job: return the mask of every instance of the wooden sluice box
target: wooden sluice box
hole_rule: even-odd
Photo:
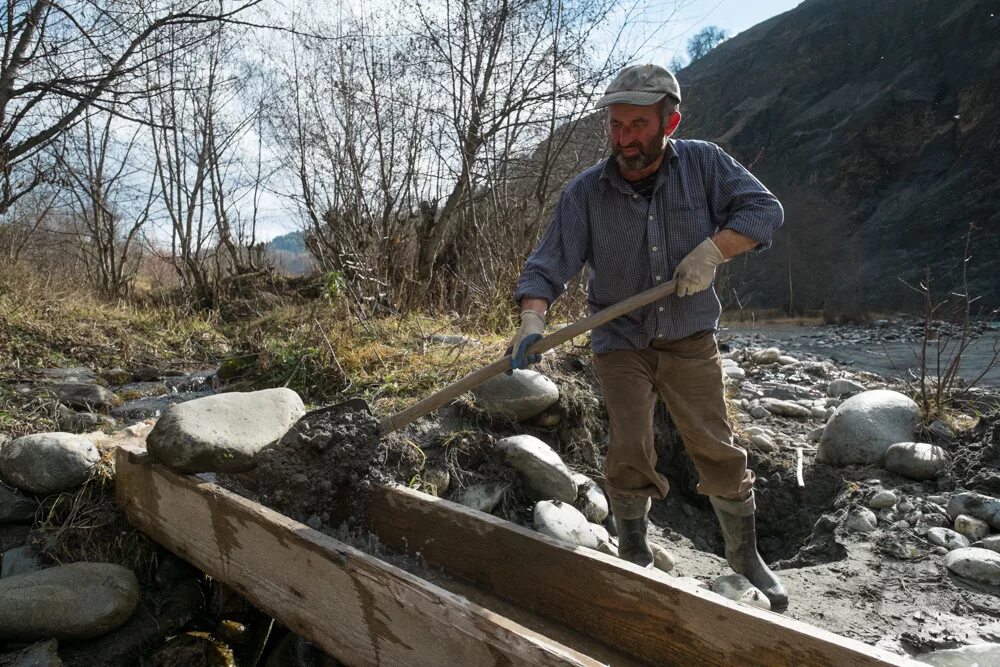
[[[403,487],[380,487],[374,491],[369,510],[370,531],[383,544],[401,557],[380,559],[196,476],[178,474],[152,462],[140,448],[121,448],[116,455],[116,498],[131,523],[172,552],[231,587],[281,623],[347,665],[451,666],[524,665],[622,665],[860,667],[920,664],[896,655],[777,614],[742,606],[654,570],[645,570],[599,552],[568,545],[492,516]],[[423,577],[389,563],[407,557],[429,574]]]

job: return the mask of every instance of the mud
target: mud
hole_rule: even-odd
[[[256,496],[260,502],[316,529],[336,525],[348,520],[359,522],[364,518],[368,493],[373,485],[396,482],[406,484],[418,470],[421,456],[397,439],[379,439],[378,420],[368,412],[354,407],[331,406],[308,413],[277,443],[261,451],[254,476]]]

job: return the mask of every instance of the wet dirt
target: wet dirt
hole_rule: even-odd
[[[407,483],[417,471],[421,457],[401,440],[378,437],[378,420],[366,411],[350,407],[330,406],[304,415],[279,442],[262,450],[253,478],[258,501],[316,529],[347,521],[360,522],[364,518],[368,491],[376,484]]]

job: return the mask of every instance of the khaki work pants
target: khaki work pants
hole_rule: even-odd
[[[746,451],[732,443],[732,431],[727,420],[722,367],[714,331],[704,331],[676,341],[656,342],[648,349],[615,351],[595,356],[595,363],[609,414],[610,444],[605,463],[606,487],[612,499],[625,503],[651,497],[663,499],[670,488],[667,480],[655,470],[657,458],[654,447],[653,418],[657,393],[662,397],[699,475],[698,493],[740,501],[748,496],[754,482],[754,473],[748,469]]]

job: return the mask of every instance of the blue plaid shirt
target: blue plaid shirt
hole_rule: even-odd
[[[588,301],[591,312],[595,312],[672,278],[677,265],[693,248],[725,227],[759,242],[756,251],[770,247],[772,234],[784,219],[780,202],[745,168],[712,142],[670,139],[650,203],[636,193],[620,174],[613,157],[605,160],[575,177],[563,191],[549,226],[525,264],[514,298],[542,298],[551,303],[566,290],[566,284],[586,264],[589,268]],[[655,339],[674,340],[717,326],[722,307],[713,288],[681,298],[674,295],[622,316],[594,330],[591,344],[596,353],[625,349],[645,349]]]

